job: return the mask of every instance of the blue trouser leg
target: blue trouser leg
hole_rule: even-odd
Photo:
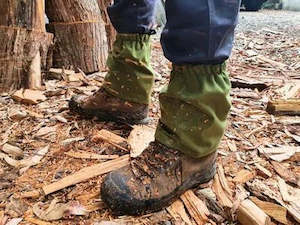
[[[165,56],[172,62],[176,64],[218,64],[224,62],[230,55],[232,48],[235,27],[237,23],[237,19],[240,5],[240,0],[166,0],[167,23],[163,32],[161,40]],[[110,18],[114,26],[119,33],[153,33],[153,27],[155,0],[116,0],[114,5],[108,8]]]
[[[154,16],[155,2],[158,0],[115,0],[114,4],[108,8],[108,13],[111,21],[114,27],[118,33],[129,33],[150,34],[155,33],[153,29],[154,23]]]
[[[172,62],[176,64],[218,64],[224,62],[229,56],[232,49],[234,33],[234,29],[237,23],[237,19],[240,6],[240,0],[167,0],[166,3],[167,23],[163,32],[161,40],[165,56]]]

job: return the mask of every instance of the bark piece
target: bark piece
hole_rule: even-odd
[[[267,109],[266,109],[268,113],[278,115],[300,115],[300,99],[289,99],[287,100],[276,100],[268,102]]]
[[[278,178],[278,184],[281,195],[284,201],[288,203],[283,206],[286,207],[288,211],[299,224],[300,222],[300,202],[299,204],[300,198],[300,191],[299,189],[295,189],[287,185],[284,180],[279,177]]]
[[[269,87],[269,84],[267,84],[263,82],[258,81],[250,78],[245,77],[241,77],[235,76],[237,77],[233,77],[230,79],[233,88],[241,88],[258,89],[260,91],[261,91]]]
[[[208,221],[208,217],[210,214],[210,213],[204,202],[199,199],[194,193],[194,192],[190,190],[186,192],[180,197],[181,199],[184,203],[189,213],[198,225],[204,225]]]
[[[85,140],[85,138],[83,137],[76,137],[74,138],[70,138],[62,141],[61,143],[63,146],[67,146],[75,142],[79,142]]]
[[[259,200],[258,198],[254,197],[250,197],[251,201],[252,201],[268,215],[277,221],[284,224],[288,224],[287,217],[286,219],[287,214],[287,210],[283,207],[277,204],[269,202]]]
[[[265,62],[270,64],[275,67],[279,67],[277,68],[282,69],[289,67],[287,65],[273,60],[266,57],[262,55],[258,55],[260,56],[257,56],[257,58]]]
[[[113,170],[115,170],[127,165],[129,162],[129,158],[128,154],[118,158],[110,161],[98,164],[88,167],[84,168],[77,172],[73,174],[63,178],[60,180],[51,184],[47,185],[46,185],[42,188],[46,196],[47,195],[57,191],[70,186],[81,182],[89,179],[109,172]]]
[[[246,199],[248,200],[244,200],[240,205],[237,211],[237,218],[239,222],[243,225],[250,225],[248,224],[255,225],[271,225],[271,221],[269,216],[267,215],[258,207],[250,200]]]
[[[232,191],[229,186],[227,182],[227,179],[226,179],[223,167],[221,164],[218,164],[217,172],[219,176],[218,177],[223,189],[224,189],[227,194],[227,195],[231,197],[232,195]]]

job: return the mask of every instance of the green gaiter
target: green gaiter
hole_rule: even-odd
[[[220,65],[190,65],[178,66],[174,65],[169,84],[160,94],[161,118],[156,133],[156,140],[167,146],[178,150],[194,158],[200,158],[216,151],[224,132],[226,125],[226,119],[231,105],[229,93],[231,87],[225,64]]]
[[[150,65],[151,46],[150,45],[150,35],[146,34],[118,34],[113,47],[113,50],[108,57],[107,64],[109,68],[109,72],[105,78],[103,86],[108,93],[127,101],[144,104],[149,104],[151,92],[154,80],[154,73]]]

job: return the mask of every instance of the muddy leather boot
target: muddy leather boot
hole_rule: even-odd
[[[167,147],[155,141],[151,143],[147,149],[137,158],[131,160],[130,165],[110,173],[105,177],[101,187],[101,198],[112,211],[116,215],[140,215],[160,210],[168,206],[187,190],[195,187],[200,184],[205,183],[212,179],[215,174],[216,168],[216,152],[210,154],[202,158],[198,159],[191,158],[176,150]]]
[[[108,93],[102,88],[101,88],[90,97],[76,96],[72,97],[69,104],[70,111],[77,113],[86,118],[98,117],[101,120],[107,121],[124,122],[130,124],[144,124],[148,122],[148,105],[144,104],[135,103],[123,100]]]

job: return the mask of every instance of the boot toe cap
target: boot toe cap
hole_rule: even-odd
[[[112,172],[106,176],[103,181],[101,187],[101,198],[108,207],[112,210],[113,214],[120,216],[121,215],[139,215],[139,209],[144,208],[141,206],[142,202],[134,198],[128,185],[128,179],[120,173],[116,172]]]

